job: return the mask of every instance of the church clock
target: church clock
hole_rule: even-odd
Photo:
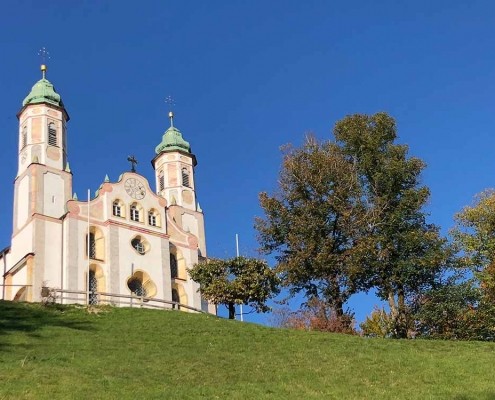
[[[130,178],[125,181],[125,189],[128,195],[137,200],[140,200],[144,198],[146,194],[146,191],[144,186],[143,183],[138,180],[134,178]]]

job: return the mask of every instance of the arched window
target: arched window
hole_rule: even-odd
[[[85,236],[86,242],[86,255],[89,255],[89,259],[104,260],[105,256],[105,240],[102,231],[98,228],[93,225],[90,229],[89,237],[89,244],[88,242],[88,235]],[[90,245],[88,249],[88,244]]]
[[[147,273],[141,270],[137,270],[127,281],[127,285],[132,294],[142,297],[151,297],[155,296],[157,292],[157,288],[156,286]]]
[[[136,277],[132,277],[128,282],[128,287],[131,291],[131,292],[137,296],[141,296],[146,297],[147,293],[145,288],[144,288],[142,280],[141,280]]]
[[[17,292],[13,300],[14,301],[20,301],[18,302],[26,301],[27,299],[27,286],[22,286]]]
[[[178,292],[177,289],[173,288],[172,289],[172,301],[176,303],[177,303],[177,308],[180,309],[180,297]],[[172,308],[175,308],[176,306],[176,304],[174,304],[173,303]]]
[[[57,135],[55,125],[52,121],[48,126],[48,144],[51,146],[57,146]]]
[[[164,190],[164,174],[163,170],[161,170],[158,177],[159,185],[159,190],[160,192]]]
[[[88,301],[90,305],[95,305],[99,304],[102,295],[97,292],[106,292],[106,280],[103,271],[102,267],[98,264],[91,263],[89,267],[89,274],[86,281],[86,287],[89,288],[89,296]]]
[[[182,185],[188,187],[190,186],[189,172],[188,171],[186,167],[182,168]]]
[[[132,203],[130,207],[130,219],[133,220],[131,221],[142,222],[142,208],[139,204],[135,203]]]
[[[96,277],[96,274],[94,270],[90,270],[89,273],[89,304],[92,305],[97,305],[98,303],[98,294],[96,293],[98,290],[98,281]]]
[[[94,233],[90,232],[89,237],[89,258],[94,259],[96,258],[96,246],[95,237]]]
[[[188,304],[188,301],[187,296],[182,285],[175,283],[173,284],[172,285],[172,293],[171,291],[172,297],[172,301],[178,304],[174,304],[173,304],[172,308],[173,308],[177,305],[177,309],[181,309],[179,304]]]
[[[175,254],[171,253],[170,256],[170,266],[171,278],[174,279],[178,277],[178,266],[177,259]]]
[[[155,226],[159,227],[160,225],[160,215],[155,209],[151,209],[148,213],[148,222],[150,226]]]
[[[21,148],[24,148],[27,144],[27,128],[25,125],[22,129],[22,133]]]
[[[122,202],[118,199],[116,199],[113,203],[112,207],[113,215],[119,217],[124,217],[124,207]]]
[[[176,247],[172,242],[169,246],[170,258],[170,271],[172,279],[176,279],[187,280],[188,278],[186,261],[180,249]]]

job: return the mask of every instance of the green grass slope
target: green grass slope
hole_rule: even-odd
[[[319,399],[495,399],[495,344],[474,342],[406,341],[367,339],[342,335],[284,330],[225,320],[210,316],[171,311],[108,308],[97,314],[90,314],[85,309],[72,307],[48,308],[31,304],[0,302],[0,399]]]

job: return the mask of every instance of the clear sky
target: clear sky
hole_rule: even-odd
[[[451,228],[453,214],[469,203],[477,192],[495,185],[495,112],[495,3],[491,1],[394,1],[259,0],[189,1],[8,1],[3,2],[0,17],[0,130],[3,141],[0,175],[0,248],[10,244],[13,190],[17,161],[17,113],[32,85],[40,78],[38,51],[43,45],[52,53],[47,76],[61,95],[69,113],[68,150],[75,191],[83,198],[88,187],[94,193],[107,173],[112,181],[129,168],[126,157],[133,153],[139,161],[138,171],[153,182],[153,172],[150,161],[168,123],[166,97],[171,94],[175,99],[175,122],[199,160],[196,173],[198,199],[205,213],[209,256],[235,256],[235,232],[240,235],[241,255],[256,256],[257,242],[252,220],[261,213],[257,197],[260,191],[274,191],[281,160],[279,146],[286,143],[301,144],[304,134],[311,131],[320,139],[330,139],[334,123],[348,114],[386,111],[396,118],[401,142],[410,145],[410,154],[424,159],[428,165],[422,180],[431,188],[430,221],[440,225],[445,233]],[[372,297],[359,296],[349,303],[361,320],[377,301]],[[266,317],[249,316],[247,320],[266,321]]]

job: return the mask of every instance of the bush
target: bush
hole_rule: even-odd
[[[482,290],[471,281],[466,282],[458,283],[450,282],[426,293],[417,302],[415,314],[416,328],[420,336],[428,338],[495,341],[495,305],[484,296]]]
[[[382,308],[375,307],[373,312],[368,316],[364,322],[360,324],[360,327],[364,336],[373,337],[379,337],[386,338],[393,337],[394,333],[394,322],[393,317]]]
[[[355,323],[354,314],[347,311],[342,315],[340,315],[323,301],[315,298],[310,300],[302,309],[295,311],[291,311],[287,309],[279,309],[274,312],[274,321],[276,326],[301,330],[318,331],[349,334],[355,335],[357,333],[354,327]]]

